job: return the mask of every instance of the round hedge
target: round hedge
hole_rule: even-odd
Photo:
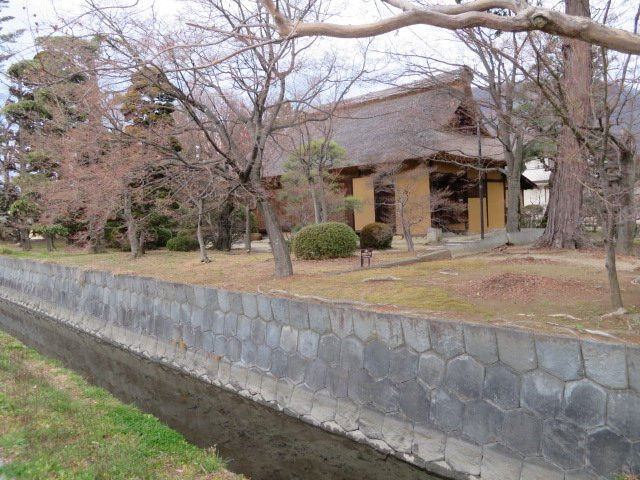
[[[387,249],[391,247],[393,236],[393,231],[389,225],[382,223],[370,223],[363,227],[360,234],[360,248]]]
[[[352,228],[343,223],[337,222],[330,222],[318,224],[310,225],[303,228],[296,234],[293,240],[292,248],[294,253],[297,258],[307,260],[346,257],[351,256],[357,248],[358,243],[358,239],[357,235]]]
[[[184,252],[198,250],[199,246],[198,240],[192,237],[188,236],[177,236],[170,239],[166,242],[166,246],[169,250],[174,251],[180,251]]]

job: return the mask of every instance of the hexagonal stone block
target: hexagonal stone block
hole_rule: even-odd
[[[498,354],[496,334],[494,329],[484,326],[464,325],[464,333],[465,349],[467,353],[479,361],[485,364],[491,364],[498,361]]]
[[[288,355],[280,349],[272,350],[271,361],[271,367],[270,371],[275,377],[282,378],[287,375],[288,367]]]
[[[256,345],[252,341],[247,340],[243,342],[242,341],[241,358],[242,362],[247,365],[251,366],[255,365],[257,356],[257,349]]]
[[[561,408],[564,388],[564,383],[556,378],[548,374],[541,371],[534,371],[523,376],[521,388],[521,405],[537,413],[545,418],[553,417],[557,416]]]
[[[319,342],[318,357],[330,364],[338,364],[340,357],[341,341],[336,335],[332,334],[326,334],[321,337]]]
[[[446,439],[445,454],[445,460],[451,467],[455,471],[473,475],[480,475],[481,470],[482,448],[467,441],[452,437]]]
[[[500,329],[496,331],[498,347],[499,357],[502,362],[519,372],[526,372],[537,368],[537,360],[533,335],[527,332],[516,331]]]
[[[240,293],[232,292],[228,292],[228,296],[230,311],[231,311],[239,315],[244,314],[242,302],[242,297]]]
[[[511,452],[499,445],[492,445],[483,447],[483,454],[481,466],[481,478],[484,480],[520,480],[522,465],[522,460],[518,458]]]
[[[353,333],[353,323],[351,315],[346,309],[336,308],[329,308],[329,314],[332,332],[341,338],[347,337]]]
[[[475,400],[468,402],[465,406],[463,425],[463,433],[473,440],[481,444],[496,442],[502,428],[504,413],[500,409],[489,403],[483,400]]]
[[[335,398],[342,398],[347,396],[348,392],[348,381],[349,379],[348,372],[345,368],[339,367],[333,367],[327,369],[326,385],[328,392]]]
[[[598,473],[608,478],[621,472],[621,468],[626,462],[631,452],[631,446],[629,441],[617,433],[607,427],[603,427],[589,434],[587,438],[587,461],[592,468]]]
[[[299,384],[303,382],[305,377],[306,370],[309,364],[308,359],[302,357],[297,354],[293,354],[289,356],[288,362],[287,377],[293,384]]]
[[[618,430],[624,435],[631,440],[640,440],[640,396],[627,392],[609,392],[607,415],[607,423]]]
[[[417,353],[422,353],[430,349],[429,324],[425,319],[406,317],[402,319],[402,325],[405,343]]]
[[[632,452],[629,460],[630,472],[636,475],[640,475],[640,442],[636,443],[632,446]]]
[[[294,328],[287,325],[287,326],[282,327],[281,331],[280,342],[280,346],[284,351],[288,353],[292,353],[296,351],[297,347],[298,339],[298,330]]]
[[[429,330],[432,347],[446,359],[449,359],[464,353],[464,343],[462,326],[458,324],[445,322],[431,322],[429,326]]]
[[[411,451],[413,436],[413,425],[405,420],[392,415],[387,415],[384,420],[382,430],[382,435],[387,444],[397,452],[407,453]]]
[[[258,314],[258,309],[256,295],[249,293],[242,293],[241,295],[244,314],[245,315],[250,318],[256,318]]]
[[[346,431],[352,431],[358,428],[357,420],[359,415],[359,407],[354,403],[347,399],[338,399],[335,418],[336,422]]]
[[[301,385],[295,387],[292,393],[290,401],[288,407],[294,414],[299,415],[306,415],[310,414],[312,408],[313,402],[314,394],[306,388]]]
[[[303,357],[310,358],[314,358],[317,356],[319,343],[319,334],[311,330],[306,330],[301,332],[300,331],[298,342],[298,350]]]
[[[378,408],[381,412],[390,413],[397,412],[399,409],[399,392],[393,383],[388,379],[383,379],[376,382],[369,386],[370,390],[370,397],[374,406]]]
[[[445,362],[435,353],[430,352],[421,355],[419,360],[418,371],[418,378],[427,384],[428,386],[433,387],[440,385],[444,376]]]
[[[401,383],[411,379],[416,378],[418,365],[418,355],[404,347],[394,350],[391,354],[389,376],[391,380],[397,383]]]
[[[548,460],[566,470],[579,468],[583,466],[585,452],[583,448],[585,433],[580,427],[553,419],[545,421],[543,427],[542,448],[543,456]]]
[[[432,393],[429,417],[432,422],[446,431],[452,431],[457,430],[462,426],[462,422],[464,410],[464,404],[456,397],[445,390],[441,389],[437,389]]]
[[[412,453],[425,462],[436,462],[444,459],[446,436],[442,433],[432,428],[420,426],[415,426],[412,447]]]
[[[270,299],[261,295],[257,295],[257,303],[258,313],[259,317],[268,322],[272,320],[273,318],[271,307],[271,303]]]
[[[310,328],[320,334],[322,334],[330,331],[331,327],[329,312],[328,308],[326,306],[317,304],[309,304],[308,309]]]
[[[513,450],[525,456],[532,457],[540,454],[542,434],[543,422],[538,418],[524,410],[520,409],[505,412],[501,437],[504,444]]]
[[[398,386],[399,392],[399,409],[407,418],[416,423],[421,423],[425,424],[429,422],[430,398],[430,394],[428,390],[416,380],[410,380]]]
[[[580,426],[587,428],[598,426],[604,424],[605,413],[606,409],[606,393],[601,387],[586,379],[566,384],[563,405],[563,412],[565,416]]]
[[[220,311],[215,311],[208,316],[205,320],[205,330],[210,324],[210,329],[216,334],[224,334],[225,319],[225,315]]]
[[[317,392],[314,397],[312,409],[310,414],[318,423],[322,423],[334,420],[336,411],[337,400],[329,395],[325,392]]]
[[[359,404],[364,405],[371,403],[372,386],[375,382],[375,381],[368,372],[361,368],[360,369],[350,370],[349,373],[349,379],[347,385],[347,396]]]
[[[324,389],[326,384],[327,371],[328,371],[327,365],[323,360],[316,359],[309,364],[306,370],[305,377],[305,384],[310,390],[315,392]]]
[[[354,371],[362,368],[364,360],[364,346],[360,340],[354,337],[349,337],[342,341],[340,356],[340,364],[349,371]]]
[[[251,339],[255,344],[259,345],[264,343],[266,338],[266,333],[267,325],[265,321],[260,318],[253,318],[251,325]]]
[[[479,399],[482,393],[484,374],[484,367],[471,357],[467,355],[463,355],[452,360],[450,360],[446,368],[444,379],[444,383],[452,392],[457,394],[464,399]]]
[[[289,324],[296,328],[300,330],[309,329],[309,324],[308,311],[307,304],[303,302],[291,301],[289,303]]]
[[[524,462],[522,469],[521,478],[520,480],[565,480],[565,475],[563,471],[545,461],[544,459],[536,458],[532,458]]]
[[[567,480],[601,480],[589,469],[585,468],[583,469],[577,469],[566,471],[564,479]]]
[[[370,439],[381,439],[382,426],[384,422],[384,415],[378,412],[368,408],[363,408],[360,412],[358,423],[361,431]]]
[[[244,315],[239,315],[237,322],[237,331],[236,336],[241,340],[248,340],[251,336],[251,330],[252,320]]]
[[[238,318],[237,314],[233,313],[234,312],[230,312],[225,315],[224,328],[224,334],[228,337],[232,337],[236,335],[237,329]]]
[[[266,345],[272,348],[278,348],[280,343],[281,334],[282,326],[275,322],[268,322],[267,324],[265,341]]]
[[[256,364],[260,369],[265,370],[269,370],[271,366],[271,348],[265,345],[260,345],[257,347],[256,358]]]
[[[373,342],[365,346],[364,353],[364,368],[375,378],[382,378],[389,374],[391,352],[387,345],[379,342]]]
[[[387,344],[391,348],[395,348],[402,345],[404,341],[402,329],[401,319],[398,315],[386,314],[379,314],[381,313],[375,315],[376,329],[377,336],[379,340]]]
[[[289,302],[287,299],[279,298],[272,298],[270,304],[271,302],[271,309],[273,316],[274,320],[282,325],[287,325],[289,322]]]
[[[520,402],[520,377],[503,365],[496,365],[487,367],[483,391],[483,397],[491,401],[504,409],[517,408]]]
[[[375,338],[375,321],[374,314],[358,310],[353,310],[352,315],[354,334],[365,343]]]
[[[546,371],[563,380],[575,380],[580,378],[584,375],[582,364],[582,356],[579,342],[574,340],[550,337],[538,337],[536,340],[536,348],[539,366]]]
[[[236,362],[240,361],[241,357],[241,348],[242,350],[241,341],[234,337],[227,339],[227,343],[226,348],[227,356],[231,362]]]
[[[582,351],[585,365],[586,375],[596,382],[606,387],[615,388],[625,388],[628,386],[627,375],[627,365],[626,354],[624,345],[614,345],[594,342],[582,341]]]
[[[627,353],[628,371],[629,377],[630,387],[634,389],[640,394],[640,347],[634,346],[627,346]]]

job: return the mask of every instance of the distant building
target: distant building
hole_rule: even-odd
[[[538,205],[543,207],[547,206],[549,199],[549,180],[551,172],[544,163],[536,159],[526,162],[526,169],[522,175],[535,184],[536,188],[524,190],[523,193],[523,204],[525,207],[531,205]]]
[[[400,233],[400,226],[395,219],[396,202],[392,199],[400,186],[415,192],[409,202],[427,209],[427,213],[411,225],[412,233],[425,236],[430,228],[437,227],[450,231],[478,233],[481,229],[479,192],[476,165],[490,169],[484,178],[483,211],[484,229],[504,229],[506,214],[506,178],[502,172],[505,165],[501,144],[482,129],[478,138],[476,120],[477,107],[471,88],[472,73],[464,68],[435,78],[371,93],[347,100],[338,109],[332,123],[330,139],[336,142],[346,150],[346,161],[337,171],[345,195],[353,195],[362,202],[362,208],[343,219],[357,230],[374,221],[382,221],[391,225]],[[300,147],[300,141],[294,133],[284,131],[277,143],[278,148],[270,152],[271,161],[266,164],[264,176],[276,190],[280,187],[279,178],[283,173],[283,164],[290,153]],[[465,205],[462,219],[449,220],[430,208],[430,191],[447,187],[453,201]],[[376,170],[384,165],[400,165],[402,169],[396,179],[395,191],[379,191],[374,181]],[[310,123],[309,130],[318,130],[311,137],[324,137],[321,125]],[[296,224],[292,219],[287,219],[282,207],[278,209],[284,224]],[[466,189],[459,185],[463,181],[476,187]],[[482,146],[482,158],[478,158],[478,143]],[[530,183],[523,179],[528,189]]]

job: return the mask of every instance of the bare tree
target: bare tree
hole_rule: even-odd
[[[454,30],[477,27],[482,27],[504,32],[526,32],[539,31],[574,39],[627,53],[640,54],[640,38],[637,34],[604,25],[586,18],[576,17],[573,11],[564,13],[534,5],[522,0],[476,0],[455,5],[426,5],[420,1],[400,0],[380,0],[396,13],[389,17],[366,24],[356,25],[335,24],[326,22],[308,22],[283,9],[283,2],[279,2],[278,6],[271,0],[260,0],[274,17],[280,34],[284,38],[316,36],[325,36],[343,38],[361,38],[377,36],[406,27],[414,25],[429,25]],[[497,15],[492,10],[507,10],[509,15]]]

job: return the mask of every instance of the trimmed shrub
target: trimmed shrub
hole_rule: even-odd
[[[174,251],[180,251],[184,252],[198,250],[199,246],[197,239],[190,236],[183,235],[179,235],[170,239],[166,242],[166,246],[169,250]]]
[[[387,249],[391,247],[393,236],[393,231],[389,225],[382,223],[370,223],[363,227],[360,234],[360,248]]]
[[[351,256],[357,247],[358,241],[358,237],[351,227],[343,223],[337,222],[330,222],[318,224],[310,225],[303,228],[294,236],[292,246],[293,252],[297,258],[306,260],[345,257]]]

